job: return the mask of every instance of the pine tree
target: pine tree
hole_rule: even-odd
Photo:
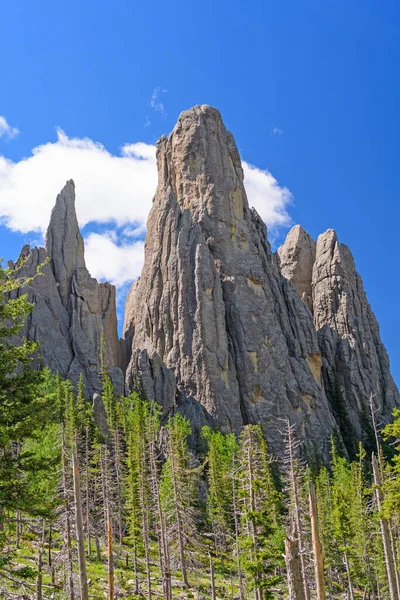
[[[233,523],[232,517],[233,511],[232,488],[232,456],[235,446],[233,442],[234,434],[227,436],[218,431],[212,431],[209,427],[204,427],[202,433],[203,437],[207,440],[208,448],[206,456],[207,478],[208,487],[207,508],[207,515],[210,523],[214,541],[216,555],[223,559],[231,545],[234,534],[232,527]]]
[[[281,565],[281,557],[283,553],[283,538],[279,512],[279,497],[272,478],[270,460],[264,435],[261,425],[246,425],[241,434],[239,443],[240,449],[239,457],[240,471],[240,478],[239,499],[241,507],[241,536],[242,564],[246,573],[251,577],[257,600],[267,599],[273,597],[271,589],[279,583],[280,577],[277,573],[277,567]]]
[[[27,489],[26,473],[34,467],[32,457],[21,453],[21,443],[38,429],[38,425],[47,423],[49,419],[49,405],[48,398],[37,394],[37,389],[43,380],[43,373],[31,369],[31,361],[39,347],[37,343],[24,341],[20,336],[24,322],[33,307],[27,300],[27,295],[20,292],[31,280],[16,278],[14,272],[2,268],[0,262],[0,522],[4,517],[5,511],[19,509],[26,511],[34,507],[34,501]]]
[[[167,424],[168,438],[167,459],[162,468],[161,490],[162,505],[166,520],[168,541],[172,560],[180,568],[182,575],[182,581],[185,586],[189,586],[188,571],[190,564],[194,564],[195,553],[198,549],[199,543],[199,538],[196,525],[197,509],[196,475],[193,469],[192,461],[187,442],[188,437],[191,433],[189,421],[178,412]]]

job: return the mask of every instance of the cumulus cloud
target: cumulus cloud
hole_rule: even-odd
[[[70,138],[59,128],[56,141],[37,146],[29,157],[14,162],[0,155],[0,222],[12,230],[24,233],[35,232],[43,235],[48,225],[51,210],[57,195],[67,180],[73,178],[76,184],[78,221],[81,227],[89,223],[107,225],[106,233],[92,232],[85,237],[87,265],[93,276],[110,281],[119,286],[138,277],[143,260],[143,240],[146,222],[157,183],[157,172],[154,146],[142,142],[124,145],[117,156],[112,154],[101,144],[87,138]],[[246,189],[250,205],[255,207],[270,229],[278,228],[290,224],[287,208],[292,198],[289,189],[280,186],[271,174],[243,161]]]
[[[269,171],[262,170],[242,160],[242,165],[244,172],[244,182],[250,206],[254,207],[270,229],[275,229],[289,225],[291,220],[287,210],[292,200],[292,195],[288,188],[279,186],[278,182]]]
[[[18,128],[10,126],[5,118],[5,117],[0,115],[0,138],[3,137],[7,137],[5,138],[11,139],[15,137],[19,134],[19,132]]]
[[[144,242],[140,240],[129,243],[123,242],[119,245],[115,230],[104,234],[92,233],[85,237],[85,254],[88,267],[91,273],[98,279],[106,280],[119,287],[130,281],[135,280],[140,274],[144,256]]]
[[[122,147],[119,157],[109,153],[101,144],[88,139],[69,138],[62,130],[57,129],[57,142],[50,142],[33,149],[31,156],[15,163],[0,155],[0,218],[10,229],[21,232],[36,231],[44,232],[48,224],[50,212],[57,195],[64,185],[67,179],[74,179],[77,191],[77,212],[80,225],[83,226],[92,221],[103,223],[114,222],[118,225],[129,223],[145,223],[157,182],[155,153],[154,146],[143,143],[129,144]]]

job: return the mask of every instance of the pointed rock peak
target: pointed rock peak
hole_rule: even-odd
[[[296,224],[288,233],[285,241],[285,245],[289,240],[300,242],[313,242],[315,245],[315,242],[310,235],[300,224]]]
[[[288,234],[284,243],[277,251],[282,275],[291,282],[294,286],[298,294],[309,307],[312,311],[312,275],[316,252],[316,241],[299,225],[295,225]]]
[[[52,211],[49,225],[46,236],[46,249],[49,256],[52,261],[52,267],[55,278],[59,285],[62,302],[66,307],[71,289],[72,278],[78,268],[85,268],[84,251],[84,243],[79,228],[75,206],[75,186],[73,181],[69,179],[57,198],[56,203]]]
[[[317,242],[318,244],[325,243],[323,244],[333,245],[337,243],[338,243],[338,237],[336,231],[333,229],[327,229],[326,231],[318,236]]]
[[[167,139],[164,135],[158,142],[159,195],[169,189],[173,192],[181,210],[189,208],[196,221],[200,221],[205,216],[226,224],[230,229],[237,219],[241,219],[248,204],[243,184],[243,173],[240,156],[231,133],[227,131],[218,110],[208,105],[198,105],[181,113],[175,127]]]

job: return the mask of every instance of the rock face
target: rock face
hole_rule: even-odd
[[[83,240],[76,219],[74,183],[69,181],[56,200],[46,238],[46,248],[23,248],[20,259],[27,259],[19,274],[33,277],[39,264],[49,259],[42,272],[26,289],[34,307],[25,327],[26,338],[42,342],[38,361],[76,382],[82,372],[93,401],[101,428],[106,431],[105,415],[99,394],[100,332],[105,331],[107,363],[118,393],[138,388],[144,396],[160,403],[166,416],[177,409],[190,418],[195,433],[205,424],[219,425],[223,431],[239,431],[244,424],[261,422],[273,451],[282,451],[284,420],[290,420],[309,451],[328,457],[332,433],[352,456],[359,438],[368,444],[371,432],[368,402],[372,392],[381,424],[390,420],[393,408],[399,405],[399,393],[391,377],[388,357],[380,338],[378,326],[348,248],[338,242],[335,232],[330,229],[315,242],[303,228],[295,225],[276,254],[271,252],[264,223],[247,202],[240,157],[232,135],[227,131],[217,110],[205,105],[183,112],[169,138],[163,136],[157,144],[158,186],[148,221],[143,272],[127,296],[123,344],[118,339],[114,286],[92,279],[85,265]],[[125,386],[123,371],[127,364]]]
[[[285,278],[289,280],[295,288],[297,293],[312,311],[312,273],[316,255],[316,243],[304,229],[299,225],[295,225],[288,234],[286,239],[284,245],[279,248],[277,252],[279,258],[280,268],[281,272]]]
[[[314,316],[314,322],[323,359],[322,371],[324,386],[337,421],[346,437],[347,444],[362,438],[368,430],[370,394],[374,394],[374,406],[379,409],[379,420],[384,423],[390,420],[393,409],[399,402],[399,393],[391,376],[388,356],[380,338],[379,326],[368,302],[361,278],[356,270],[353,257],[348,247],[339,243],[335,231],[329,230],[319,236],[316,243],[297,225],[288,235],[284,244],[278,251],[283,275],[292,282],[299,296],[306,297]]]
[[[302,437],[317,444],[322,454],[327,452],[329,438],[335,424],[321,377],[322,360],[311,313],[279,270],[278,263],[267,242],[265,225],[254,210],[250,210],[245,191],[240,157],[232,135],[226,130],[218,111],[208,106],[198,106],[181,114],[172,135],[160,139],[157,146],[159,182],[148,221],[143,272],[128,296],[125,329],[133,347],[127,372],[128,387],[139,381],[148,397],[155,398],[168,410],[189,401],[199,405],[198,414],[216,420],[225,431],[238,431],[243,424],[262,421],[270,442],[277,449],[282,443],[279,420],[288,418],[295,424]]]
[[[117,333],[117,323],[115,297],[115,288],[107,283],[99,283],[91,277],[85,265],[83,240],[79,230],[75,209],[75,190],[73,181],[68,181],[64,188],[57,198],[52,214],[46,237],[46,248],[36,248],[24,247],[19,258],[27,260],[18,274],[30,277],[34,276],[38,266],[49,260],[42,270],[43,275],[36,277],[22,293],[28,292],[28,298],[34,305],[34,309],[28,318],[24,333],[27,339],[40,341],[40,357],[36,360],[75,382],[79,379],[82,372],[89,395],[100,389],[99,366],[101,332],[104,331],[106,342],[106,357],[111,375],[118,389],[123,392],[123,360]]]

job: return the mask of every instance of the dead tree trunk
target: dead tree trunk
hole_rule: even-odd
[[[43,573],[42,575],[43,563],[44,537],[45,535],[45,525],[43,521],[42,531],[42,535],[38,550],[38,554],[37,569],[38,573],[36,581],[36,600],[42,600],[43,596],[42,595]]]
[[[115,467],[116,481],[117,502],[118,510],[118,526],[119,544],[122,545],[123,530],[122,515],[122,510],[121,487],[121,480],[120,451],[120,447],[119,434],[118,429],[115,429],[114,436]]]
[[[309,483],[309,508],[311,524],[312,541],[314,558],[315,575],[317,596],[317,600],[325,600],[326,596],[322,548],[319,534],[317,505],[314,485],[310,478]]]
[[[233,513],[235,529],[235,539],[237,559],[237,569],[238,573],[239,585],[240,600],[245,600],[243,584],[243,580],[240,557],[239,540],[240,531],[239,530],[239,515],[237,497],[236,480],[235,458],[233,455],[232,462],[232,471],[231,475],[232,479],[232,491],[233,509]]]
[[[250,432],[247,454],[247,464],[249,476],[249,503],[251,515],[255,515],[256,511],[255,494],[253,479],[253,457],[252,436]],[[249,522],[253,546],[254,557],[255,557],[258,549],[257,527],[253,516],[250,516]],[[254,573],[255,595],[256,600],[262,600],[260,585],[260,577],[259,573]]]
[[[395,573],[396,565],[395,567],[392,551],[389,527],[388,522],[380,513],[380,520],[381,532],[384,549],[386,570],[389,588],[390,600],[399,600],[397,589],[396,575]],[[381,489],[381,480],[380,469],[375,455],[373,453],[372,458],[372,463],[375,487],[375,491],[378,511],[381,513],[382,507],[383,497]]]
[[[91,542],[90,521],[90,466],[89,437],[89,427],[87,424],[85,435],[85,475],[86,480],[85,484],[86,506],[85,523],[87,540],[88,554],[90,557],[92,550]]]
[[[148,590],[148,600],[152,600],[151,573],[149,547],[149,521],[148,500],[146,497],[146,456],[144,451],[144,447],[142,447],[142,461],[140,476],[140,497],[142,513],[142,532],[145,554],[146,569]]]
[[[287,571],[287,576],[289,591],[289,596],[290,600],[305,600],[304,583],[303,583],[301,559],[300,554],[300,544],[297,536],[293,537],[287,536],[285,540],[285,559]]]
[[[211,553],[209,555],[210,569],[211,589],[211,596],[212,600],[217,600],[215,585],[215,581],[214,566],[212,558]]]
[[[150,440],[149,447],[149,451],[153,497],[155,501],[156,509],[158,518],[160,553],[160,566],[163,579],[163,586],[164,600],[172,600],[171,583],[171,576],[167,543],[166,530],[160,495],[155,446],[154,438]]]
[[[177,478],[175,461],[174,450],[172,447],[171,452],[171,458],[172,474],[173,484],[174,500],[176,507],[176,511],[177,531],[179,550],[181,567],[182,575],[182,579],[184,586],[189,587],[187,572],[183,537],[183,533],[182,522],[179,504],[179,495],[177,487]]]
[[[348,592],[349,598],[350,600],[354,600],[354,594],[353,585],[351,577],[350,567],[347,552],[344,552],[344,563],[345,565],[348,582]]]
[[[81,600],[88,600],[88,591],[86,567],[86,563],[83,528],[82,505],[81,500],[80,477],[78,462],[75,452],[72,455],[75,504],[75,510],[76,532],[78,556],[80,580],[81,596]]]
[[[310,593],[307,578],[303,537],[303,533],[301,519],[300,500],[299,496],[298,475],[296,467],[295,450],[295,442],[293,433],[293,429],[288,420],[287,424],[288,438],[288,447],[289,469],[290,484],[292,489],[292,497],[294,518],[295,530],[295,535],[297,535],[299,542],[299,547],[301,571],[304,589],[304,594],[305,600],[310,600]]]
[[[113,542],[112,525],[111,520],[108,514],[107,525],[107,534],[108,544],[107,548],[108,560],[108,600],[114,600],[114,574],[113,551]]]
[[[64,425],[62,425],[62,480],[65,514],[66,533],[67,551],[68,573],[68,583],[70,600],[75,600],[74,583],[73,576],[72,540],[71,533],[70,507],[68,489],[68,485],[66,461],[66,453],[65,434]]]

